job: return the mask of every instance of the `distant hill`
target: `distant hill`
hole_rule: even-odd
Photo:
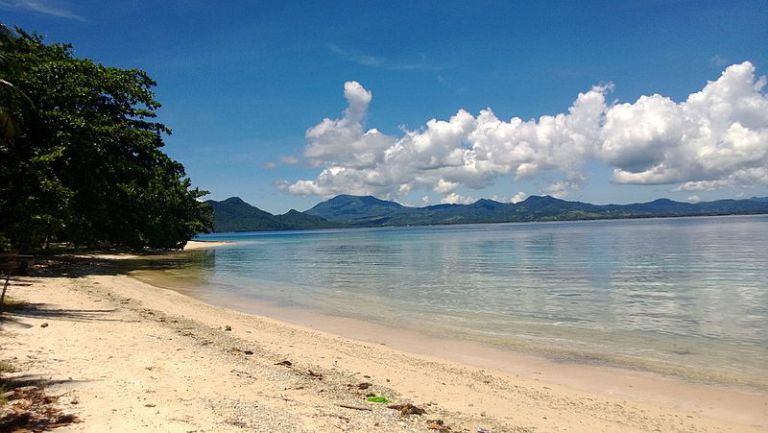
[[[519,203],[503,203],[485,199],[467,205],[445,204],[422,207],[406,207],[396,203],[382,200],[369,196],[356,196],[342,195],[320,203],[304,213],[320,216],[329,221],[352,226],[389,226],[513,222],[655,217],[768,213],[768,198],[755,198],[739,200],[720,200],[711,202],[687,203],[661,199],[650,202],[624,205],[599,205],[558,199],[550,196],[532,196]]]
[[[374,224],[382,217],[396,213],[405,207],[397,203],[378,199],[372,196],[362,196],[340,195],[321,203],[304,212],[307,214],[316,216],[342,223],[359,225]]]
[[[214,214],[214,232],[221,232],[284,230],[296,230],[338,227],[340,224],[329,222],[323,218],[303,213],[292,209],[283,215],[275,215],[248,204],[238,197],[233,197],[222,201],[209,200],[205,202],[212,207]]]
[[[321,217],[311,215],[292,209],[284,214],[274,216],[283,225],[282,229],[293,230],[311,229],[326,228],[339,227],[339,224],[333,223]]]
[[[304,212],[293,210],[281,215],[273,215],[257,208],[236,197],[219,202],[211,200],[207,201],[214,209],[214,230],[218,232],[233,231],[292,230],[344,227],[361,227],[487,223],[603,219],[665,217],[768,213],[768,197],[755,197],[748,199],[690,203],[678,202],[667,199],[659,199],[651,202],[622,205],[596,205],[588,203],[561,200],[550,196],[532,196],[516,204],[483,199],[467,205],[445,204],[422,207],[409,207],[370,196],[341,195],[323,202]]]

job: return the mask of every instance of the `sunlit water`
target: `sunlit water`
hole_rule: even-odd
[[[162,272],[166,285],[195,288],[209,298],[220,296],[315,310],[323,313],[419,331],[432,336],[469,340],[566,361],[603,363],[684,376],[691,379],[724,384],[741,384],[768,390],[768,216],[722,217],[553,223],[506,224],[225,234],[207,235],[203,239],[234,240],[234,245],[188,254],[182,266]]]

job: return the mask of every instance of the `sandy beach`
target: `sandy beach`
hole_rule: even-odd
[[[472,362],[471,348],[455,348],[463,357],[446,356],[448,349],[356,340],[306,327],[210,305],[174,291],[158,288],[119,273],[108,263],[115,258],[95,257],[34,272],[30,277],[15,278],[9,292],[14,299],[28,304],[7,314],[0,335],[0,360],[9,361],[18,370],[6,376],[19,379],[36,378],[48,394],[61,396],[57,404],[64,412],[76,415],[80,421],[56,430],[64,432],[364,432],[379,431],[438,432],[760,432],[768,429],[768,395],[737,389],[716,388],[630,372],[618,373],[595,367],[560,366],[542,361],[540,369],[521,358],[520,366],[510,357],[505,367]],[[426,413],[406,415],[387,406],[410,403]],[[368,395],[385,396],[391,403],[367,402]],[[623,389],[616,388],[623,379]]]

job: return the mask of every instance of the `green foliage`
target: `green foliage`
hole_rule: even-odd
[[[125,246],[135,248],[179,248],[196,233],[207,231],[211,224],[210,210],[197,199],[206,193],[192,187],[182,166],[162,152],[164,134],[171,134],[166,126],[153,120],[160,105],[151,90],[155,83],[144,71],[107,67],[88,60],[75,58],[71,46],[64,44],[45,45],[41,38],[18,29],[16,35],[5,30],[0,35],[0,60],[2,67],[0,101],[0,243],[4,237],[15,249],[34,250],[51,241],[63,241],[85,246]]]

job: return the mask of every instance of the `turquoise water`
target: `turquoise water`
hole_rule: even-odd
[[[690,218],[362,229],[289,232],[267,232],[207,235],[201,239],[234,240],[237,244],[192,254],[184,268],[194,270],[192,283],[209,297],[233,295],[242,300],[313,309],[325,313],[419,331],[434,336],[477,341],[498,347],[540,354],[562,361],[605,363],[685,376],[697,380],[768,388],[768,216]]]

